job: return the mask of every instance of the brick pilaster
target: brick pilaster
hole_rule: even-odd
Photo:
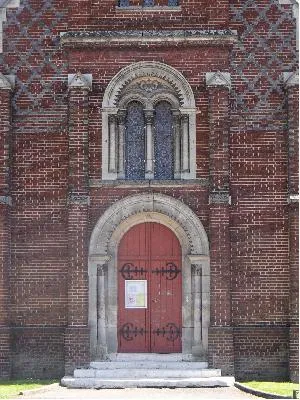
[[[9,298],[10,280],[10,266],[11,262],[10,245],[11,238],[10,221],[10,209],[11,205],[10,188],[10,152],[11,130],[11,92],[13,88],[13,80],[11,76],[5,76],[0,73],[0,165],[0,378],[9,378],[11,374],[10,349],[10,302]]]
[[[299,185],[298,181],[299,177],[299,170],[298,166],[299,156],[299,133],[298,129],[299,125],[299,85],[297,73],[285,73],[284,78],[286,91],[288,110],[288,154],[289,158],[288,165],[289,215],[289,255],[290,277],[290,320],[289,351],[289,367],[290,379],[296,383],[299,379],[299,286]]]
[[[231,323],[231,273],[230,250],[229,220],[230,216],[229,173],[229,150],[228,146],[229,136],[229,105],[230,73],[207,73],[206,80],[208,91],[209,101],[210,147],[210,189],[209,224],[211,271],[211,324],[209,338],[209,362],[212,367],[222,368],[222,374],[234,374],[234,360],[233,333]]]
[[[78,74],[69,76],[69,187],[68,210],[68,235],[69,257],[68,288],[68,327],[66,333],[65,344],[66,360],[65,365],[67,373],[71,373],[78,363],[84,363],[89,361],[88,307],[88,223],[89,201],[88,175],[89,106],[88,99],[88,95],[91,88],[91,76]]]

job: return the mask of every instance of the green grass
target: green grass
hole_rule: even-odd
[[[29,379],[27,380],[14,380],[0,381],[0,399],[8,399],[13,398],[18,396],[20,392],[27,390],[35,389],[47,385],[57,382],[58,381],[52,380],[35,380]]]
[[[278,382],[254,381],[250,381],[248,382],[240,382],[244,385],[257,390],[280,395],[288,396],[292,397],[293,393],[293,390],[299,390],[299,384],[292,383],[288,382]]]

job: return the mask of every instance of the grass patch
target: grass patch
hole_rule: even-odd
[[[250,381],[248,382],[240,382],[244,385],[257,390],[280,395],[293,397],[293,390],[299,390],[299,384],[292,383],[288,382],[279,382],[257,381]]]
[[[35,380],[30,379],[26,380],[14,380],[0,381],[0,399],[9,399],[18,396],[19,393],[28,390],[34,389],[57,382],[57,380]]]

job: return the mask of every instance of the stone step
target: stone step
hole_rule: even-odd
[[[109,370],[101,369],[76,369],[74,372],[74,378],[91,378],[124,379],[163,378],[198,378],[221,377],[221,369],[170,369],[168,368],[164,369],[160,368],[156,369],[148,368],[141,368],[129,369],[125,368],[123,369]]]
[[[90,368],[95,369],[138,369],[142,368],[147,369],[147,368],[152,369],[198,369],[196,370],[203,369],[208,369],[208,362],[195,362],[173,361],[149,361],[143,360],[145,361],[108,361],[90,362]]]
[[[152,387],[178,388],[191,387],[189,388],[204,387],[214,387],[219,386],[226,387],[234,385],[234,377],[222,377],[200,378],[151,378],[135,379],[91,378],[75,378],[70,376],[66,376],[61,380],[61,384],[70,388],[89,388],[100,389],[127,388]]]
[[[167,362],[176,361],[198,361],[191,354],[173,353],[164,354],[156,353],[110,353],[108,357],[110,361],[159,361],[159,362],[163,361]]]

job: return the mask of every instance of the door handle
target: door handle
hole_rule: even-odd
[[[152,299],[153,304],[154,303],[157,303],[158,301],[158,299],[154,298],[156,299]]]

